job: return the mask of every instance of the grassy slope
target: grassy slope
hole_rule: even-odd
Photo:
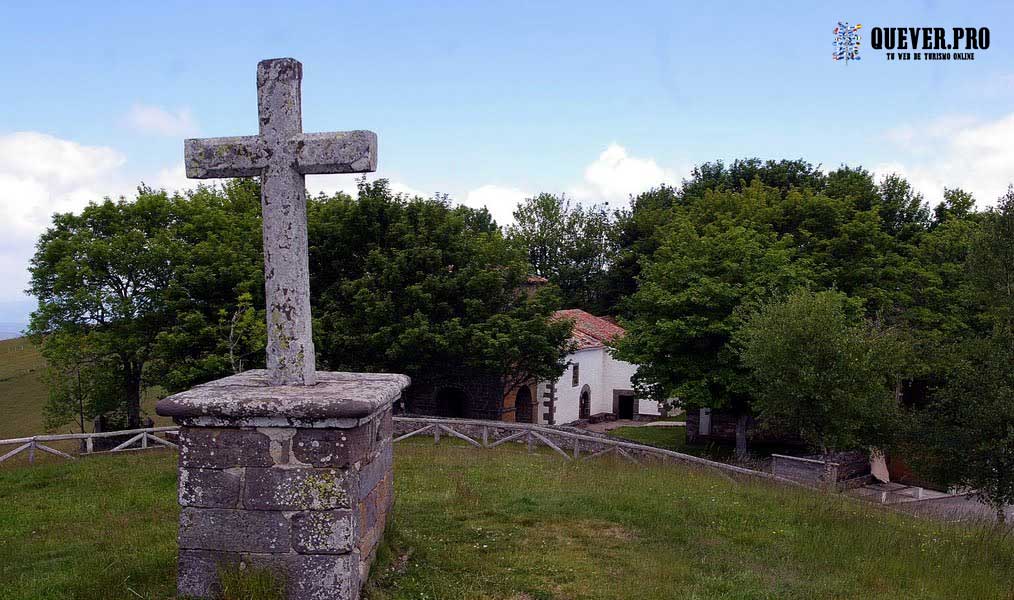
[[[47,397],[47,388],[41,378],[45,365],[44,361],[32,344],[24,338],[6,340],[0,340],[0,439],[42,433],[44,429],[42,410]]]
[[[626,440],[650,445],[674,451],[686,451],[686,427],[636,426],[627,426],[619,427],[608,432],[610,436]]]
[[[48,387],[42,379],[45,369],[45,361],[34,346],[25,337],[11,340],[0,340],[0,439],[28,436],[47,432],[44,422],[43,408],[48,398]],[[172,420],[159,417],[154,413],[154,404],[157,399],[157,390],[148,390],[142,406],[142,413],[153,418],[158,425],[170,425]],[[73,422],[48,430],[48,432],[70,433],[78,431],[77,424]],[[86,430],[92,431],[91,423],[86,421]]]
[[[672,466],[640,469],[607,460],[572,464],[550,455],[526,456],[520,446],[484,451],[443,443],[437,448],[422,442],[396,447],[397,502],[388,546],[369,586],[371,600],[418,599],[487,599],[518,600],[586,598],[615,599],[726,598],[1008,598],[1014,596],[1014,541],[935,522],[901,516],[845,499],[758,483],[735,483],[709,473]],[[176,520],[174,454],[154,453],[87,458],[80,461],[0,472],[0,599],[169,597],[173,588]]]

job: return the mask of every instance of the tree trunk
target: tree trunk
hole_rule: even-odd
[[[126,396],[127,429],[134,429],[139,428],[141,424],[140,417],[141,389],[141,366],[131,361],[125,361]]]
[[[749,415],[746,413],[741,413],[738,417],[736,427],[736,456],[741,459],[747,457],[747,428],[749,420]]]
[[[1004,526],[1006,523],[1006,513],[1005,506],[1001,505],[1001,506],[997,508],[997,521],[1000,526]]]

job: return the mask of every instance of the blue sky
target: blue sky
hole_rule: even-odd
[[[22,293],[33,242],[54,210],[76,210],[89,200],[129,193],[139,181],[171,188],[189,185],[181,173],[183,137],[256,134],[255,64],[262,58],[292,56],[304,62],[303,115],[305,132],[372,128],[380,137],[378,173],[406,191],[449,193],[457,202],[487,206],[503,222],[519,198],[541,191],[566,192],[579,201],[621,204],[632,194],[663,181],[676,182],[700,161],[745,157],[802,158],[833,168],[843,163],[907,175],[930,200],[939,199],[944,185],[970,188],[983,205],[992,203],[1014,177],[1014,7],[1009,3],[870,3],[576,2],[571,3],[287,2],[173,2],[109,4],[50,2],[42,9],[23,2],[6,8],[0,28],[0,54],[6,57],[0,106],[0,321],[23,321],[32,304]],[[868,45],[870,27],[989,26],[992,45],[970,61],[891,61]],[[864,24],[863,60],[846,64],[831,61],[832,31],[838,19]],[[352,188],[351,176],[307,178],[310,191]]]

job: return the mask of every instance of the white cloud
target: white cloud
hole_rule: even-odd
[[[636,195],[664,183],[675,184],[679,181],[674,171],[660,166],[653,158],[643,158],[631,156],[623,146],[612,142],[598,157],[585,168],[583,182],[571,188],[568,193],[579,201],[604,201],[614,203],[626,202],[632,195]]]
[[[37,237],[50,222],[53,213],[79,210],[90,201],[129,192],[130,187],[117,180],[118,170],[127,162],[124,155],[110,147],[88,146],[36,132],[17,132],[0,136],[0,300],[20,299],[27,280],[26,268]]]
[[[896,160],[878,165],[872,170],[879,175],[896,173],[904,177],[934,205],[942,200],[944,187],[959,187],[973,194],[979,206],[992,206],[1014,180],[1014,113],[995,120],[984,120],[963,116],[946,116],[920,124],[912,124],[886,131],[884,137],[898,148]]]
[[[585,167],[581,181],[564,188],[566,195],[579,203],[597,203],[606,202],[615,205],[625,204],[632,195],[637,195],[661,184],[675,185],[679,180],[674,170],[662,167],[652,158],[644,158],[630,155],[625,147],[613,142]],[[516,187],[488,184],[468,192],[462,204],[475,208],[487,207],[499,225],[513,224],[513,212],[522,201],[534,195]]]
[[[468,192],[461,204],[474,208],[480,208],[485,207],[499,225],[506,225],[514,222],[513,214],[519,203],[532,195],[517,188],[492,185],[485,185]]]
[[[187,178],[184,164],[182,161],[173,166],[160,169],[153,179],[144,181],[146,184],[155,189],[164,189],[170,194],[178,191],[182,192],[188,190],[198,187],[202,182],[201,180]]]
[[[179,109],[174,112],[155,105],[134,104],[127,115],[126,121],[130,127],[141,133],[175,137],[195,135],[199,129],[196,122],[188,108]]]
[[[364,176],[360,174],[335,174],[333,175],[311,175],[306,177],[306,183],[307,193],[312,196],[322,193],[332,195],[338,192],[342,192],[354,198],[358,196],[358,181]],[[432,194],[424,192],[398,181],[389,180],[389,189],[396,194],[402,194],[409,197],[415,197],[430,198]],[[368,181],[377,180],[378,176],[367,176]]]

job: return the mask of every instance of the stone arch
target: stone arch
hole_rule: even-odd
[[[535,423],[535,407],[531,387],[527,385],[520,386],[515,395],[515,421],[521,423]]]
[[[445,386],[437,389],[434,396],[434,405],[439,416],[455,418],[468,418],[470,414],[470,400],[466,391],[460,387],[452,386]]]
[[[588,419],[591,415],[591,392],[589,384],[585,384],[581,390],[579,397],[579,419]]]

